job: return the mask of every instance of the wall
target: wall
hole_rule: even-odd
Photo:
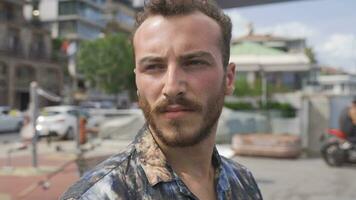
[[[272,133],[277,134],[288,134],[301,136],[300,118],[298,117],[294,117],[296,118],[275,118],[271,119],[271,129]]]
[[[326,132],[329,126],[330,106],[330,101],[328,96],[322,95],[314,95],[310,96],[305,96],[303,99],[304,103],[303,112],[304,112],[302,120],[303,134],[303,147],[306,149],[309,156],[313,156],[320,155],[320,151],[321,145],[320,137]]]

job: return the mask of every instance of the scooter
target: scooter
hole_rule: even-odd
[[[325,135],[324,135],[320,138],[322,142],[321,153],[322,157],[326,163],[330,166],[336,167],[341,166],[348,163],[356,163],[356,144],[352,143],[348,141],[345,133],[339,130],[335,129],[329,129]]]

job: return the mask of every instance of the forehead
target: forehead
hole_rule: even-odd
[[[197,48],[207,48],[213,51],[220,48],[221,33],[219,24],[216,21],[200,12],[194,12],[190,14],[170,16],[155,15],[147,18],[140,26],[137,30],[134,36],[133,41],[136,55],[144,50],[157,51],[163,51],[171,47],[175,50],[187,50]]]

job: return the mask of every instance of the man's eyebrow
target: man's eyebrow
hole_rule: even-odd
[[[164,61],[164,59],[160,57],[152,56],[146,56],[139,60],[139,65],[144,65],[145,63],[154,62],[160,62]]]
[[[198,51],[196,52],[188,53],[181,56],[180,56],[179,60],[187,60],[197,58],[204,58],[204,57],[209,59],[213,59],[213,56],[209,53],[205,51]]]

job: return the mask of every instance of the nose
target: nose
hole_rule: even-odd
[[[186,79],[185,75],[183,70],[178,67],[180,66],[174,65],[170,65],[167,69],[165,76],[164,83],[163,91],[162,91],[165,98],[176,98],[177,96],[181,96],[185,94],[186,92],[186,86],[187,84],[185,79]]]

